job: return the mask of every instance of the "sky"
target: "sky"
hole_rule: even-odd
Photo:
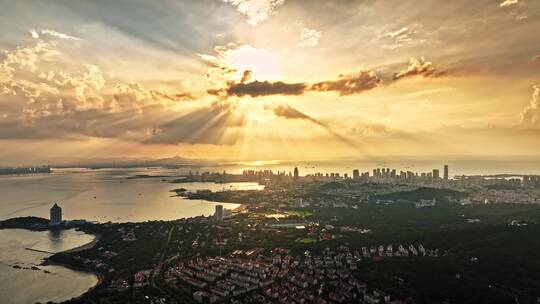
[[[0,0],[0,164],[7,165],[50,163],[89,158],[164,158],[178,155],[186,158],[232,161],[337,159],[412,156],[427,158],[441,156],[480,157],[537,157],[540,146],[540,0],[335,0],[172,0],[16,1]]]

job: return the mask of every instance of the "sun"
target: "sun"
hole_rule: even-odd
[[[282,68],[277,55],[267,50],[255,48],[249,45],[245,45],[228,52],[225,59],[231,66],[237,70],[238,78],[241,78],[244,71],[249,70],[252,72],[253,78],[260,81],[271,80],[279,80],[283,78]]]

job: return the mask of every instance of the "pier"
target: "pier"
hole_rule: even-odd
[[[26,247],[25,250],[26,250],[42,253],[51,254],[51,255],[56,253],[52,252],[36,249]]]

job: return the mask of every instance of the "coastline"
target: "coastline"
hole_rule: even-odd
[[[72,253],[82,251],[93,248],[99,241],[101,237],[101,235],[93,235],[95,236],[93,240],[92,241],[88,243],[74,248],[59,252],[57,253]]]
[[[81,242],[82,245],[75,244],[68,249],[56,252],[39,251],[44,254],[36,255],[36,259],[30,262],[33,270],[42,269],[46,274],[43,280],[50,281],[46,278],[52,275],[49,273],[65,273],[71,271],[76,272],[71,274],[73,277],[85,276],[85,284],[78,285],[77,289],[70,290],[65,296],[64,301],[80,299],[90,292],[100,288],[106,278],[106,274],[101,272],[97,269],[88,269],[83,265],[72,265],[69,260],[64,263],[61,259],[59,261],[55,261],[57,257],[65,253],[73,253],[90,249],[94,247],[100,241],[101,235],[87,232],[84,233],[93,237],[85,243]],[[39,230],[29,229],[30,227],[10,227],[5,230],[24,230],[33,233],[42,233],[45,231]],[[30,249],[22,246],[15,246],[23,250]],[[57,267],[52,269],[47,269],[47,266]],[[54,281],[53,276],[50,280]],[[15,262],[15,265],[19,262]],[[45,284],[45,287],[49,285]]]
[[[44,259],[40,266],[58,266],[66,268],[74,271],[86,273],[91,273],[97,277],[97,282],[87,290],[83,293],[76,297],[71,298],[73,299],[80,299],[86,294],[92,291],[100,286],[103,282],[105,277],[103,273],[94,270],[81,267],[74,266],[69,264],[52,261],[50,258],[54,254]],[[69,253],[73,253],[93,248],[99,241],[102,235],[95,235],[95,238],[90,242],[77,247],[55,253],[56,254]]]
[[[96,276],[98,281],[86,291],[78,296],[76,297],[71,298],[73,299],[80,299],[86,294],[92,291],[98,287],[103,283],[105,276],[100,272],[89,269],[78,267],[68,264],[57,262],[51,261],[48,256],[48,258],[43,259],[45,260],[39,265],[42,266],[58,266],[66,268],[74,271],[86,273],[90,273]]]

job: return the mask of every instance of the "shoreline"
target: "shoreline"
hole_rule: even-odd
[[[49,258],[56,254],[73,253],[82,251],[93,248],[99,241],[102,235],[95,235],[95,238],[91,242],[66,250],[55,253],[45,258],[44,259],[40,266],[58,266],[66,268],[78,272],[94,274],[97,278],[97,282],[87,290],[78,296],[70,298],[74,300],[82,298],[84,295],[94,290],[100,286],[103,282],[105,278],[104,274],[100,272],[82,267],[79,267],[64,263],[53,261]]]
[[[91,242],[78,246],[74,248],[69,249],[56,253],[73,253],[77,252],[82,251],[93,248],[99,241],[101,237],[101,235],[94,235],[95,237]]]
[[[51,252],[39,251],[45,254],[45,255],[41,257],[41,261],[37,260],[32,263],[34,265],[45,271],[48,276],[51,271],[43,267],[52,266],[60,267],[55,271],[61,271],[70,270],[82,275],[93,275],[97,281],[89,282],[85,289],[78,292],[73,292],[70,298],[66,298],[61,302],[80,299],[90,292],[94,291],[102,286],[107,275],[97,270],[87,268],[83,266],[77,266],[66,263],[53,261],[51,258],[57,254],[70,253],[74,253],[93,248],[99,241],[102,235],[83,232],[86,234],[94,236],[92,240],[84,244],[66,250],[55,252]],[[7,230],[12,229],[19,229],[33,232],[42,232],[26,228],[6,228]],[[21,249],[27,250],[30,248],[22,248]]]
[[[94,290],[100,286],[104,281],[105,277],[103,273],[89,269],[84,268],[75,266],[68,264],[57,262],[52,261],[51,262],[50,257],[48,257],[44,259],[44,261],[39,265],[42,266],[57,266],[62,267],[78,272],[87,273],[95,275],[97,278],[97,282],[87,290],[78,296],[74,297],[71,298],[71,300],[75,299],[79,299],[81,298],[86,294]]]

